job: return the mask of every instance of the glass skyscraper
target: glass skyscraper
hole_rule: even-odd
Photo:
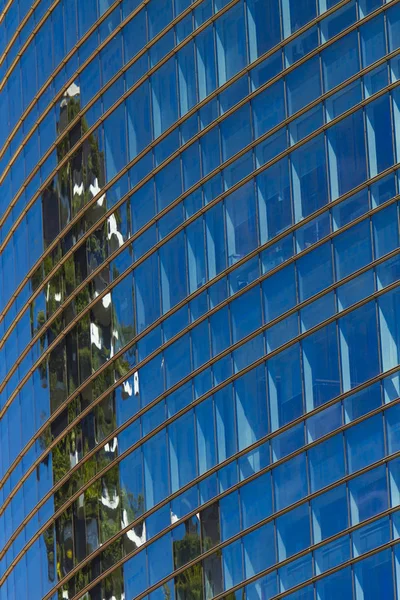
[[[400,0],[193,0],[2,0],[0,20],[0,148],[0,600],[279,600],[400,600],[400,138]]]

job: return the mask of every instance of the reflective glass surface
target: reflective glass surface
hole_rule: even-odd
[[[331,600],[341,594],[344,600],[398,600],[400,593],[400,234],[399,225],[400,87],[400,0],[128,0],[48,1],[3,3],[1,104],[0,203],[0,600],[209,600],[213,598]]]

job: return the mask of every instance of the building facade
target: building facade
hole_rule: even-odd
[[[205,600],[218,599],[369,600],[400,599],[400,246],[399,242],[400,80],[400,0],[386,0],[38,0],[3,0],[1,10],[0,182],[0,600]]]

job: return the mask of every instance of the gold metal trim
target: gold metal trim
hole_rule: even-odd
[[[400,86],[400,79],[360,102],[338,117],[325,124],[295,144],[285,150],[275,158],[256,169],[228,190],[215,198],[158,242],[145,254],[131,265],[76,316],[63,330],[46,349],[41,356],[22,379],[8,399],[0,411],[0,419],[2,417],[14,398],[29,378],[32,373],[43,360],[57,346],[58,342],[68,334],[82,317],[90,311],[94,304],[98,302],[126,276],[154,252],[160,248],[202,214],[206,212],[223,199],[228,196],[278,161],[334,125],[393,89]],[[47,328],[61,314],[65,307],[87,284],[89,278],[74,289],[74,291],[65,303],[61,305],[47,322]],[[200,185],[199,182],[166,207],[170,210],[185,197]],[[237,157],[271,135],[271,131],[258,139],[257,144],[253,142],[235,156]],[[26,347],[20,358],[21,361],[36,341],[43,335],[42,331]],[[2,390],[16,368],[17,363],[4,379],[0,389]],[[133,236],[114,254],[112,259],[136,238]],[[104,262],[90,275],[91,279],[109,263]],[[141,232],[149,228],[153,222],[153,219],[145,225]],[[222,170],[227,165],[225,163],[217,168],[213,174]],[[115,203],[112,212],[118,207],[120,203]],[[137,187],[133,187],[130,193],[135,191]],[[162,216],[160,212],[158,219]]]
[[[400,286],[400,282],[396,281],[382,290],[378,290],[349,307],[338,314],[333,315],[305,332],[301,333],[278,348],[258,359],[240,371],[234,374],[195,400],[189,405],[162,423],[106,466],[91,479],[87,482],[64,503],[40,529],[24,548],[24,553],[43,531],[47,529],[54,520],[61,514],[95,481],[101,477],[134,450],[178,418],[229,384],[289,347],[306,338],[340,318],[363,306],[372,300],[377,299]],[[189,377],[182,380],[161,395],[154,401],[146,406],[147,411],[151,409],[156,403],[182,385],[186,379],[191,379],[199,371],[203,370],[221,358],[255,337],[274,324],[274,322],[262,326],[254,332],[208,361],[200,369],[193,371]],[[302,416],[301,421],[330,406],[341,399],[357,392],[358,388],[353,389],[339,396],[335,399]],[[369,380],[368,386],[374,381],[398,372],[400,366],[396,367]],[[26,520],[27,523],[34,512],[52,496],[52,492],[48,492],[41,500]],[[59,487],[69,480],[75,469],[71,469],[53,488]],[[21,552],[12,562],[3,577],[7,575],[21,556]],[[123,377],[126,378],[136,371],[137,365]],[[286,426],[273,433],[278,434],[285,430]],[[249,452],[253,447],[248,447],[243,453]],[[8,543],[2,551],[1,557],[8,547]],[[259,441],[253,446],[256,447],[264,442]],[[361,388],[367,387],[364,381]],[[391,402],[388,406],[393,406],[395,402]],[[296,421],[293,421],[290,426],[294,425]],[[17,536],[17,529],[13,535]],[[0,579],[0,586],[4,580]],[[141,416],[137,412],[136,417]]]

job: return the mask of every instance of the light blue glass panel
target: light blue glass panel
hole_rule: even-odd
[[[274,524],[270,522],[247,535],[242,538],[243,542],[245,570],[245,577],[249,578],[255,575],[261,571],[268,568],[274,564],[276,560],[275,554],[274,533]],[[259,551],[263,548],[262,552]]]
[[[143,592],[147,585],[146,566],[146,553],[142,551],[124,564],[124,591],[127,597],[133,598]]]
[[[395,204],[393,204],[377,214],[373,218],[374,237],[375,245],[375,254],[376,258],[379,258],[387,253],[392,251],[399,247],[398,216],[398,208]]]
[[[218,461],[220,462],[226,459],[237,451],[237,445],[235,421],[233,397],[232,396],[232,385],[228,385],[214,395],[216,418],[217,441],[218,451]]]
[[[247,254],[257,246],[256,207],[254,189],[254,182],[249,182],[230,195],[225,199],[226,215],[226,229],[228,253],[228,263],[230,266]]]
[[[212,468],[216,463],[215,429],[212,398],[209,398],[196,407],[197,435],[197,446],[199,470],[200,474]]]
[[[384,517],[357,530],[352,534],[354,555],[357,556],[365,553],[388,542],[389,542],[391,536],[390,527],[390,522],[389,517]]]
[[[260,174],[256,180],[257,184],[259,208],[260,234],[260,243],[264,243],[288,227],[292,221],[292,216],[289,174],[288,169],[289,165],[287,157],[283,159]]]
[[[199,93],[199,101],[203,100],[208,95],[216,88],[216,75],[215,60],[214,31],[212,26],[209,26],[197,36],[195,41],[197,53],[197,70]]]
[[[250,62],[252,62],[278,43],[281,38],[280,25],[279,4],[274,0],[251,0],[246,3],[247,11],[247,16],[248,34],[250,54]]]
[[[181,116],[187,113],[197,101],[196,87],[195,52],[194,41],[192,41],[183,48],[180,51],[177,56],[178,70],[179,94],[180,104],[180,112]]]
[[[268,517],[272,511],[271,482],[271,477],[270,473],[265,473],[240,488],[240,499],[242,519],[242,529],[245,529]]]
[[[215,27],[216,31],[217,58],[218,66],[218,75],[219,85],[223,84],[239,71],[246,66],[247,62],[246,47],[244,9],[243,2],[240,1],[216,21]],[[236,41],[232,45],[232,39]]]
[[[398,48],[400,44],[400,6],[394,5],[388,9],[386,13],[387,17],[388,29],[388,38],[389,50],[390,52]]]
[[[308,411],[328,401],[340,393],[340,386],[339,363],[337,332],[335,323],[331,323],[322,329],[307,337],[302,341],[303,357],[303,364],[305,388],[306,406]]]
[[[331,196],[333,200],[355,187],[367,179],[366,160],[366,154],[364,134],[364,124],[362,111],[359,111],[349,116],[328,130],[328,147],[329,163],[331,186]]]
[[[320,76],[320,61],[319,56],[315,56],[298,67],[286,76],[286,81],[288,100],[288,109],[289,115],[292,115],[314,100],[321,95],[322,88]]]
[[[313,519],[313,528],[314,542],[317,543],[329,537],[338,533],[348,527],[348,515],[347,496],[346,485],[341,485],[313,499],[311,503]]]
[[[134,279],[136,296],[136,320],[138,331],[142,331],[144,329],[160,316],[160,296],[158,272],[158,258],[155,253],[147,259],[140,266],[135,269],[135,275]]]
[[[162,298],[163,313],[167,312],[187,295],[187,287],[186,276],[177,278],[176,273],[186,274],[186,260],[184,238],[184,232],[181,232],[160,248],[160,264],[161,276]]]
[[[315,446],[308,452],[310,471],[311,491],[314,492],[344,477],[345,473],[345,464],[343,440],[342,434],[339,434]]]
[[[322,134],[292,153],[292,161],[293,167],[292,172],[295,218],[296,222],[307,216],[328,202],[327,175],[324,137]]]
[[[126,165],[127,161],[126,148],[127,148],[125,126],[125,106],[122,104],[108,116],[104,123],[105,156],[106,168],[106,180],[109,181]]]
[[[239,498],[239,492],[236,490],[225,496],[219,501],[220,515],[221,539],[223,541],[228,539],[237,533],[241,530]]]
[[[388,498],[386,472],[386,467],[383,465],[359,476],[349,482],[351,518],[352,524],[356,524],[377,514],[387,509],[388,505]]]
[[[268,361],[268,374],[271,429],[273,431],[284,425],[302,414],[303,410],[299,347],[295,345],[287,349]]]
[[[266,382],[265,369],[264,364],[260,366],[241,377],[235,382],[236,404],[238,427],[239,450],[245,448],[259,439],[268,433],[268,421],[266,391]]]
[[[325,91],[332,89],[359,71],[360,66],[359,62],[357,31],[353,31],[327,48],[321,53],[322,57],[324,83]]]
[[[305,503],[276,519],[277,534],[279,561],[284,560],[308,547],[311,543],[310,527],[309,504]]]
[[[206,213],[206,230],[208,267],[209,279],[212,279],[226,267],[226,251],[224,231],[221,225],[223,222],[223,207],[222,203],[219,203]]]
[[[340,341],[342,366],[343,389],[346,391],[375,376],[379,371],[378,345],[376,321],[376,309],[374,301],[369,303],[352,312],[339,320]]]
[[[390,99],[388,93],[368,105],[366,109],[368,141],[370,176],[372,177],[383,171],[393,164],[394,160],[392,137],[392,129],[390,103]]]
[[[334,240],[334,246],[336,269],[336,277],[338,281],[368,264],[372,261],[372,255],[370,225],[369,220],[367,219],[358,224],[337,236]]]
[[[312,555],[308,554],[280,568],[278,572],[280,580],[280,589],[282,592],[308,580],[312,577],[313,571]],[[314,590],[313,586],[309,586],[287,596],[288,600],[314,600]]]
[[[247,103],[231,115],[221,122],[220,126],[222,147],[222,159],[223,161],[227,160],[251,142],[250,107],[248,103]]]
[[[345,87],[326,99],[325,103],[326,111],[326,120],[329,121],[339,116],[362,100],[362,86],[359,79]]]
[[[385,27],[384,20],[384,14],[382,13],[359,28],[360,29],[362,65],[362,66],[366,67],[378,60],[386,53]]]
[[[170,469],[171,475],[171,492],[173,493],[197,476],[195,447],[193,411],[190,411],[184,415],[169,426],[168,429]]]
[[[337,289],[338,307],[340,311],[344,310],[360,300],[374,293],[374,275],[372,270],[370,270],[345,283]]]
[[[381,395],[380,383],[378,382],[346,398],[344,402],[345,421],[350,422],[371,411],[382,404]]]
[[[395,598],[393,586],[392,553],[391,549],[388,549],[371,556],[356,564],[354,568],[355,578],[356,600],[375,600],[378,596],[390,600]]]
[[[275,502],[275,509],[280,510],[300,500],[308,494],[307,468],[305,452],[276,467],[273,471],[274,490]]]
[[[351,551],[350,536],[346,535],[327,544],[318,549],[314,552],[317,574],[322,573],[329,569],[333,568],[351,558]]]
[[[169,472],[167,458],[168,454],[167,449],[166,434],[164,429],[146,442],[143,447],[145,484],[145,494],[146,510],[148,510],[164,498],[170,493],[169,488],[169,478],[165,476]]]
[[[149,83],[146,81],[126,99],[128,132],[129,152],[129,160],[131,160],[152,141],[152,136],[150,114],[150,106]]]
[[[284,37],[287,37],[313,19],[316,15],[316,2],[313,0],[304,0],[301,4],[296,0],[281,0],[282,14]]]
[[[379,302],[380,327],[381,337],[381,347],[383,367],[384,371],[394,367],[399,364],[400,334],[399,323],[399,312],[400,308],[399,303],[400,293],[399,289],[396,289],[380,297]]]
[[[186,230],[187,249],[188,255],[189,287],[189,293],[192,293],[204,284],[206,280],[205,253],[204,244],[204,239],[203,218],[201,217],[193,222]]]
[[[348,567],[340,571],[318,581],[316,587],[318,600],[332,600],[339,597],[344,598],[352,598],[352,574],[351,567]]]
[[[240,539],[222,549],[222,557],[224,577],[224,589],[228,589],[243,580],[243,567],[242,544],[241,539]]]
[[[327,242],[300,258],[297,262],[297,268],[299,284],[299,298],[302,303],[305,300],[329,286],[333,283],[332,264],[332,254],[331,243]]]
[[[178,116],[177,84],[176,77],[176,69],[175,58],[171,58],[151,76],[153,117],[154,137],[156,138],[173,124],[177,120]]]

